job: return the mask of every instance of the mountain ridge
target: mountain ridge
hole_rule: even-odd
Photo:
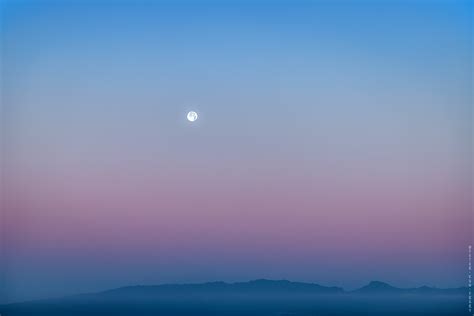
[[[256,279],[243,282],[230,282],[218,281],[198,283],[169,283],[154,285],[138,285],[126,286],[95,293],[96,294],[104,294],[108,295],[113,294],[131,292],[139,290],[140,292],[146,291],[155,292],[172,291],[170,292],[199,290],[231,292],[236,291],[251,292],[255,291],[280,292],[290,292],[299,293],[303,292],[312,293],[343,294],[377,294],[375,293],[386,294],[392,293],[395,294],[453,294],[467,292],[467,287],[445,288],[440,288],[425,286],[406,288],[400,288],[381,281],[371,281],[366,285],[354,290],[345,290],[344,288],[335,286],[326,286],[310,282],[298,282],[285,280]]]
[[[198,283],[188,283],[176,284],[170,283],[158,285],[140,285],[128,286],[104,291],[97,294],[114,294],[129,293],[135,291],[143,292],[148,290],[148,293],[155,292],[162,292],[166,291],[170,292],[199,290],[205,292],[221,291],[221,293],[238,292],[249,293],[259,291],[272,292],[270,293],[281,292],[290,292],[299,293],[303,292],[314,293],[335,293],[344,292],[344,288],[332,286],[325,286],[314,283],[296,282],[285,280],[256,279],[250,281],[229,283],[221,281]]]
[[[244,295],[269,296],[327,295],[397,295],[412,294],[428,296],[433,295],[467,295],[468,291],[468,287],[446,288],[439,288],[424,286],[409,288],[400,288],[393,286],[388,283],[379,281],[371,281],[366,285],[354,290],[348,291],[341,287],[331,286],[324,286],[316,283],[302,282],[297,282],[286,280],[257,279],[243,282],[230,282],[218,281],[198,283],[169,283],[154,285],[133,285],[116,288],[98,292],[78,294],[62,297],[4,304],[0,304],[0,306],[16,305],[33,302],[42,302],[68,300],[87,299],[99,300],[104,299],[147,299],[168,298],[172,297],[179,298],[206,296]]]

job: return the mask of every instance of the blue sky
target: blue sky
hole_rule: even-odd
[[[468,1],[234,1],[228,2],[96,1],[2,1],[3,113],[5,177],[5,276],[9,301],[98,290],[136,283],[235,281],[266,277],[308,281],[353,288],[376,278],[400,286],[457,286],[465,283],[465,245],[470,241],[472,86],[472,4]],[[201,118],[192,126],[184,119],[188,110],[196,110]]]

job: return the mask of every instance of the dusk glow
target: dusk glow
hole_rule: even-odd
[[[8,301],[82,293],[127,285],[216,281],[243,281],[261,278],[286,279],[354,288],[379,279],[401,287],[428,285],[446,287],[466,285],[467,246],[471,241],[471,54],[470,4],[466,1],[398,2],[353,5],[349,2],[278,2],[271,6],[265,2],[201,3],[143,2],[136,4],[97,2],[35,2],[27,0],[3,2],[4,157],[4,263]]]

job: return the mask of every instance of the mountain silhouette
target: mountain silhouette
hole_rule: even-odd
[[[438,294],[464,294],[468,292],[466,287],[443,289],[425,286],[413,288],[401,288],[395,287],[387,283],[379,281],[372,281],[368,284],[358,289],[349,292],[339,287],[332,287],[324,286],[314,283],[294,282],[286,280],[275,280],[259,279],[246,282],[238,282],[234,283],[216,282],[181,284],[145,285],[129,286],[110,290],[90,295],[109,297],[117,296],[138,297],[171,296],[172,295],[222,295],[240,294],[255,295],[275,295],[279,294],[290,295],[315,294],[382,294],[386,295],[405,294],[435,295]]]
[[[328,287],[319,285],[314,283],[292,282],[285,280],[275,280],[259,279],[254,281],[230,283],[222,282],[215,282],[188,284],[182,284],[144,285],[123,287],[99,293],[97,295],[116,296],[148,296],[171,295],[202,295],[249,294],[267,294],[265,295],[274,294],[296,295],[305,294],[327,294],[344,293],[343,289],[339,287]]]
[[[11,304],[0,306],[0,314],[10,316],[101,316],[105,315],[148,316],[164,315],[177,316],[276,316],[289,315],[293,316],[324,315],[391,316],[417,316],[421,315],[444,316],[462,315],[465,311],[468,292],[467,288],[447,289],[440,289],[424,286],[416,288],[398,288],[384,282],[374,281],[354,291],[345,291],[339,287],[330,287],[312,283],[260,279],[247,282],[228,283],[224,282],[216,282],[185,284],[140,285],[123,287],[96,293],[77,295],[60,298]]]
[[[403,289],[397,288],[392,286],[387,283],[382,282],[378,281],[373,281],[368,284],[368,285],[364,286],[359,289],[354,291],[354,292],[359,293],[365,293],[369,294],[378,293],[400,293],[404,291]]]
[[[467,287],[463,287],[446,289],[441,289],[432,287],[424,286],[419,287],[415,288],[398,288],[391,285],[387,283],[379,281],[372,281],[367,285],[362,287],[352,292],[354,293],[361,294],[404,294],[435,295],[466,294],[468,290]]]

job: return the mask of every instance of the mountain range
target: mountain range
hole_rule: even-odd
[[[468,289],[464,287],[451,289],[441,289],[425,286],[414,288],[398,288],[380,281],[374,281],[354,291],[346,291],[339,287],[329,287],[312,283],[294,282],[283,280],[272,280],[260,279],[247,282],[238,282],[234,283],[216,282],[188,284],[173,284],[128,286],[96,293],[75,295],[61,298],[0,305],[0,314],[8,316],[101,316],[105,315],[150,316],[162,315],[179,316],[273,316],[344,315],[391,315],[423,315],[444,316],[465,315],[467,306]]]
[[[227,283],[225,282],[215,282],[183,284],[141,285],[123,287],[102,292],[87,295],[92,295],[96,297],[139,297],[143,298],[148,297],[170,296],[181,295],[255,295],[287,295],[344,294],[379,295],[411,294],[428,295],[461,295],[467,293],[467,287],[443,289],[432,287],[424,286],[412,288],[401,288],[395,287],[387,283],[378,281],[373,281],[362,287],[353,291],[347,291],[340,287],[332,287],[324,286],[314,283],[294,282],[286,280],[275,280],[259,279],[246,282]]]

